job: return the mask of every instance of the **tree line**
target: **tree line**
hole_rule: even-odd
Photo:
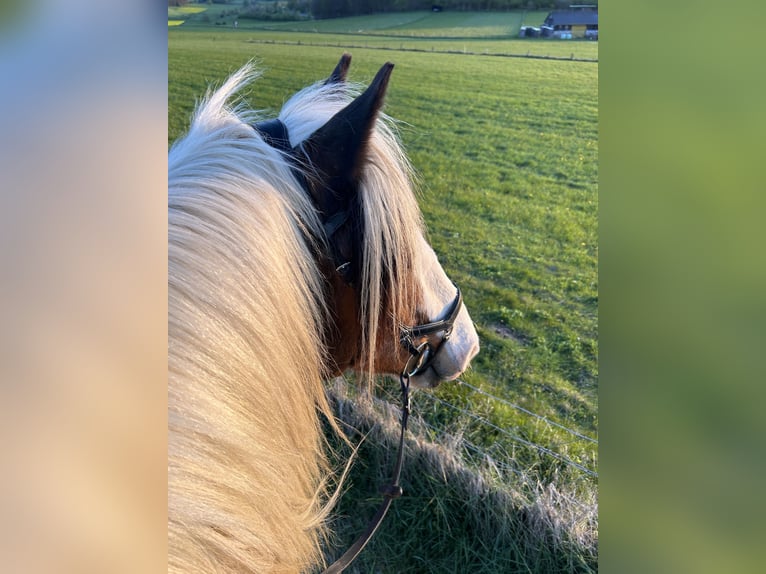
[[[252,0],[243,0],[241,4],[243,8],[271,14],[293,15],[297,17],[322,19],[390,12],[403,12],[420,10],[473,11],[543,10],[561,8],[566,8],[570,5],[580,3],[598,5],[598,0],[534,0],[288,0],[285,5],[282,1],[268,2],[256,2]],[[187,4],[188,0],[168,0],[168,6],[181,6]],[[229,0],[196,0],[200,3],[234,3]]]
[[[287,3],[297,10],[309,12],[316,19],[331,18],[386,12],[399,12],[437,9],[453,11],[488,11],[525,10],[539,10],[565,8],[572,4],[598,4],[597,0],[577,2],[576,0],[443,0],[296,0]]]

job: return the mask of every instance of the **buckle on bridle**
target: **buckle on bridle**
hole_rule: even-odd
[[[426,340],[416,348],[415,347],[416,353],[411,353],[409,358],[403,370],[403,374],[410,378],[420,374],[429,368],[432,361],[435,355],[431,346]]]
[[[408,327],[401,328],[400,343],[409,351],[410,356],[406,363],[402,372],[403,376],[412,377],[425,372],[431,365],[443,344],[450,339],[454,327],[454,323],[462,305],[462,293],[456,285],[457,294],[451,305],[446,318],[434,322]],[[419,337],[430,335],[443,332],[442,337],[435,349],[427,340],[415,347],[414,340]]]

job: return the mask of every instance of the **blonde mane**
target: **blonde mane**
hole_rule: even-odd
[[[326,252],[322,228],[313,205],[300,186],[286,157],[265,143],[249,124],[258,119],[254,112],[229,104],[235,94],[257,75],[248,64],[200,104],[187,135],[173,145],[169,154],[168,271],[169,275],[168,570],[174,572],[298,572],[322,562],[323,525],[334,499],[328,495],[329,469],[319,413],[335,424],[323,387],[329,360],[321,335],[329,319],[326,282],[316,266],[317,253]],[[361,281],[362,367],[370,380],[375,369],[376,333],[384,327],[396,342],[399,311],[416,300],[416,288],[406,274],[418,268],[418,242],[424,227],[410,183],[410,168],[387,121],[380,120],[368,146],[369,164],[364,172],[361,196],[365,235]],[[285,104],[279,116],[289,130],[295,147],[353,98],[355,90],[317,84],[298,93]]]

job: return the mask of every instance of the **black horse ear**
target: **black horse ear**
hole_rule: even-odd
[[[348,52],[344,52],[339,62],[329,77],[325,82],[326,85],[345,82],[350,65],[351,60],[351,56]]]
[[[320,208],[324,209],[327,199],[323,197],[325,189],[329,189],[337,199],[346,198],[357,188],[363,166],[367,143],[383,103],[388,83],[394,64],[386,63],[379,71],[366,91],[337,113],[294,150],[296,156],[303,159],[315,174],[308,183],[310,190]]]

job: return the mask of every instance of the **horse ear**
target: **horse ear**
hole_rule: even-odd
[[[324,84],[327,85],[345,82],[350,65],[351,60],[351,56],[348,52],[344,52],[339,62],[329,77]]]
[[[390,76],[394,65],[387,62],[379,71],[366,91],[337,113],[325,124],[316,131],[295,150],[297,156],[304,156],[304,160],[316,175],[310,186],[315,199],[322,208],[328,199],[321,197],[322,188],[329,189],[338,197],[346,196],[356,188],[362,171],[367,143],[382,105]]]

